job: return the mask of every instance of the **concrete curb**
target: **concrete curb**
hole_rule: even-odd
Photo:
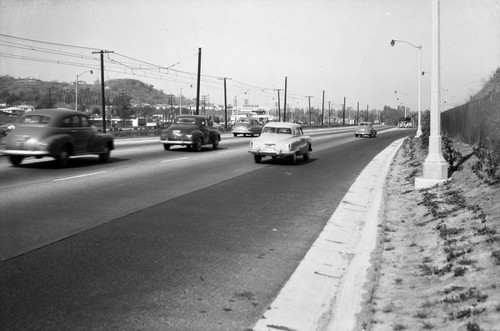
[[[394,142],[375,157],[360,174],[345,196],[319,236],[277,297],[254,327],[255,331],[274,330],[354,330],[357,322],[356,316],[361,310],[363,286],[367,279],[367,273],[370,266],[370,256],[376,244],[377,230],[382,199],[384,182],[393,158],[403,142],[404,138]]]

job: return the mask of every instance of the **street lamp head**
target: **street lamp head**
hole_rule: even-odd
[[[395,45],[395,41],[393,38],[390,43],[392,47],[393,46]]]

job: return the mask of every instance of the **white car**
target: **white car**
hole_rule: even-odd
[[[296,163],[297,157],[302,156],[304,161],[309,160],[312,149],[312,142],[311,138],[303,133],[302,127],[298,124],[286,122],[269,122],[263,127],[261,135],[257,138],[251,139],[250,144],[249,153],[253,154],[256,163],[260,163],[263,157],[267,157],[285,159],[292,163]]]

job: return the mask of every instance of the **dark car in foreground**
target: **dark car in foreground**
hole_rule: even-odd
[[[67,109],[42,109],[29,112],[21,117],[13,130],[3,139],[0,153],[7,155],[12,165],[16,166],[20,165],[24,158],[29,157],[41,158],[46,156],[55,158],[59,166],[63,167],[67,166],[70,157],[79,155],[94,154],[98,155],[101,162],[109,160],[110,153],[114,148],[114,141],[112,135],[99,133],[97,129],[93,127],[87,114]]]
[[[221,138],[220,130],[213,128],[209,120],[205,116],[197,115],[182,115],[177,117],[171,125],[166,129],[162,130],[160,140],[163,145],[165,150],[169,150],[172,146],[176,145],[185,146],[194,150],[195,151],[200,151],[203,145],[212,145],[213,149],[217,149]]]
[[[377,133],[377,132],[374,128],[372,123],[370,122],[360,122],[356,128],[355,131],[355,137],[364,137],[362,136],[376,137]]]
[[[235,137],[239,135],[245,136],[249,135],[253,137],[253,136],[257,135],[258,136],[260,135],[262,131],[263,125],[256,120],[252,118],[242,118],[237,121],[236,122],[232,129],[232,133]]]

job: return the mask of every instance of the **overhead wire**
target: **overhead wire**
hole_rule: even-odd
[[[107,53],[105,61],[108,65],[106,67],[106,71],[139,77],[168,81],[180,84],[189,84],[198,76],[195,73],[180,70],[172,68],[197,55],[194,54],[169,66],[162,66],[138,59],[119,53]],[[98,62],[100,60],[98,57],[32,45],[5,40],[0,40],[0,45],[19,49],[27,51],[31,51]],[[23,55],[0,53],[0,56],[16,59],[58,64],[97,69],[101,66],[97,63],[95,64],[87,63],[79,63],[70,61],[50,59]],[[274,91],[272,88],[259,86],[231,79],[227,81],[229,82],[229,88],[242,91],[246,90],[246,94],[261,96],[263,95],[267,96]],[[98,48],[43,41],[13,36],[0,33],[0,37],[53,46],[95,51]],[[216,81],[221,79],[221,76],[206,75],[200,74],[200,79],[204,86],[221,90],[222,86]],[[287,97],[294,99],[301,99],[306,97],[288,92]],[[130,61],[121,61],[115,58],[116,55]]]

